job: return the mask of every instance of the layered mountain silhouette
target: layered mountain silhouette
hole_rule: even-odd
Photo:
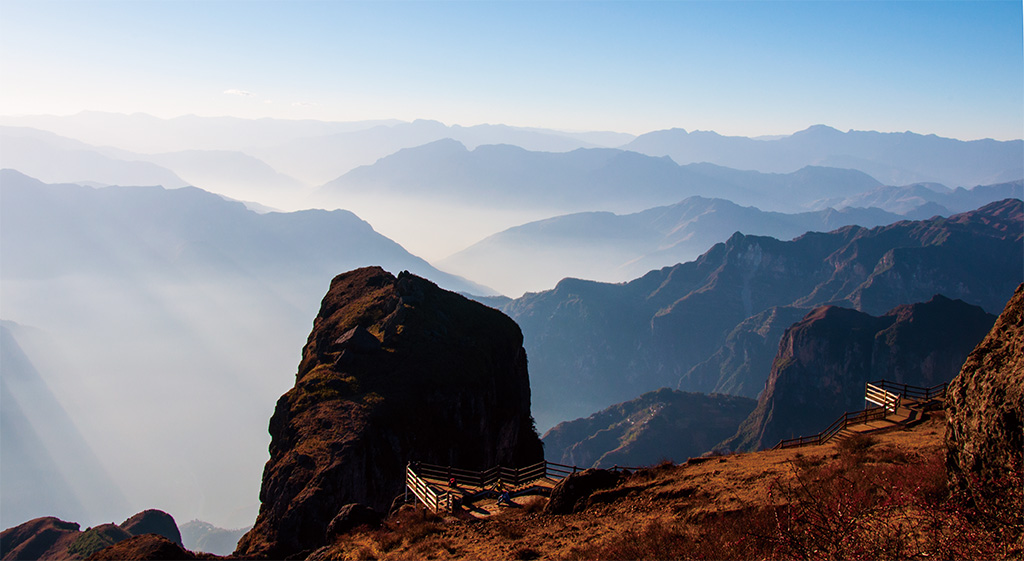
[[[690,375],[690,370],[717,355],[722,362],[739,347],[719,353],[741,323],[772,308],[789,306],[808,309],[825,304],[841,305],[871,314],[882,314],[898,305],[928,300],[937,293],[991,310],[999,310],[1024,275],[1024,215],[1021,200],[1010,199],[954,216],[921,221],[904,221],[871,229],[849,226],[827,233],[810,233],[789,241],[737,234],[711,248],[697,260],[658,270],[622,285],[565,278],[552,290],[523,296],[502,307],[522,326],[532,363],[536,418],[542,428],[596,411],[659,387],[676,386],[685,391],[712,392],[727,383],[744,389],[751,398],[762,387],[768,371],[747,370],[756,379],[723,381],[711,375]],[[768,320],[761,318],[748,322],[750,329],[760,330]],[[766,328],[766,334],[777,333],[782,322]],[[777,342],[765,339],[767,349]]]
[[[849,196],[879,187],[881,183],[859,171],[810,166],[788,174],[769,174],[731,170],[707,164],[680,166],[667,157],[658,158],[616,149],[580,149],[565,153],[536,152],[509,145],[483,145],[471,150],[456,140],[444,139],[421,146],[401,150],[368,166],[362,166],[322,186],[315,195],[314,201],[343,201],[346,195],[402,196],[484,207],[503,206],[573,210],[593,210],[597,207],[617,211],[636,211],[658,205],[672,204],[690,196],[719,197],[772,210],[791,210],[826,196]]]
[[[560,423],[544,434],[545,456],[549,461],[582,467],[649,466],[665,460],[679,462],[711,450],[723,435],[731,435],[757,404],[753,399],[717,394],[711,395],[681,392],[664,388],[605,409],[586,418]]]
[[[910,218],[923,219],[938,215],[946,216],[960,212],[965,212],[992,202],[1009,198],[1024,199],[1024,181],[1019,180],[995,185],[981,185],[968,189],[960,187],[951,189],[939,184],[917,184],[902,186],[883,186],[871,191],[843,199],[824,199],[815,204],[816,207],[873,207],[904,215]]]
[[[33,129],[13,127],[0,127],[0,169],[16,169],[47,182],[56,183],[86,182],[110,185],[160,185],[170,188],[181,187],[189,184],[172,171],[156,164],[131,158],[127,159],[105,153],[93,146],[48,132]]]
[[[679,164],[706,162],[738,169],[754,169],[764,172],[789,172],[810,165],[858,169],[887,184],[900,185],[923,182],[934,182],[953,187],[993,184],[1020,179],[1024,174],[1021,157],[1024,140],[996,141],[991,139],[966,141],[912,133],[883,133],[872,131],[849,131],[845,133],[824,125],[817,125],[788,136],[771,140],[758,140],[742,137],[729,137],[710,132],[675,129],[656,131],[639,136],[623,148],[655,156],[670,156]]]
[[[732,450],[749,451],[771,447],[783,439],[816,434],[845,412],[864,409],[864,385],[880,379],[923,387],[931,387],[952,380],[959,372],[967,356],[989,331],[997,317],[977,307],[939,295],[926,302],[899,306],[878,317],[851,309],[832,306],[817,308],[787,330],[782,338],[767,381],[756,408],[740,427],[736,435],[723,443],[723,447]]]
[[[736,232],[789,239],[810,231],[830,231],[845,225],[872,227],[898,221],[904,217],[876,209],[864,208],[831,209],[793,214],[765,212],[753,207],[743,207],[726,200],[690,197],[674,205],[649,209],[638,213],[621,215],[605,212],[577,213],[529,223],[493,235],[437,263],[443,269],[477,280],[505,294],[517,295],[550,287],[566,276],[609,282],[619,282],[637,278],[648,271],[695,259],[709,247]]]

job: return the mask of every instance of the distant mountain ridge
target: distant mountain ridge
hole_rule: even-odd
[[[788,136],[772,140],[758,140],[742,137],[728,137],[711,132],[674,129],[651,132],[638,137],[623,148],[655,156],[669,156],[679,164],[706,162],[738,169],[755,169],[764,172],[789,172],[810,165],[858,169],[887,184],[900,185],[923,182],[937,182],[951,187],[993,184],[1021,179],[1024,175],[1024,140],[998,141],[989,139],[966,141],[912,133],[883,133],[872,131],[849,131],[845,133],[824,125],[816,125]]]
[[[859,171],[817,167],[807,167],[788,174],[770,174],[732,170],[707,164],[680,166],[667,157],[652,157],[631,151],[602,148],[579,149],[563,153],[537,152],[510,145],[483,145],[471,150],[457,140],[445,139],[412,148],[403,149],[368,166],[359,167],[320,187],[313,195],[315,202],[343,201],[346,196],[363,195],[422,198],[482,207],[498,205],[526,208],[633,211],[677,202],[689,196],[719,197],[769,210],[791,210],[819,199],[824,195],[855,194],[879,187],[882,183]]]
[[[810,231],[829,231],[848,225],[871,227],[897,222],[904,217],[877,209],[851,208],[840,210],[830,209],[792,214],[765,212],[753,207],[742,207],[726,200],[690,197],[674,205],[654,208],[628,215],[599,212],[570,214],[530,223],[503,231],[437,263],[443,269],[477,280],[506,294],[515,295],[544,289],[567,277],[583,278],[607,282],[620,282],[636,278],[648,271],[695,259],[708,248],[736,232],[790,239]]]
[[[870,229],[848,226],[829,233],[809,233],[786,243],[769,237],[736,235],[716,245],[695,261],[653,271],[631,282],[616,285],[565,278],[552,290],[522,296],[503,307],[522,327],[530,355],[537,421],[543,429],[563,420],[583,416],[655,388],[678,385],[680,390],[710,392],[719,386],[719,379],[685,378],[691,369],[715,355],[735,328],[750,317],[777,306],[807,308],[834,303],[877,315],[901,304],[927,300],[936,293],[990,310],[998,310],[1024,276],[1024,202],[1011,199],[947,218],[902,222]],[[750,372],[754,379],[730,382],[755,396],[768,372]],[[774,342],[763,340],[769,349]]]

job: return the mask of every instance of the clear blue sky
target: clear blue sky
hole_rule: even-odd
[[[69,114],[84,110],[143,112],[163,117],[186,114],[338,120],[431,118],[451,124],[507,123],[513,125],[639,133],[673,127],[741,135],[786,134],[820,123],[843,129],[922,132],[962,139],[1024,137],[1024,22],[1021,2],[827,1],[805,2],[462,2],[202,1],[0,1],[0,114]]]

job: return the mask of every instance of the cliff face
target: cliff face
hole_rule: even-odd
[[[260,496],[262,506],[254,528],[240,540],[236,553],[242,556],[280,558],[324,545],[327,526],[343,505],[358,502],[385,512],[404,487],[404,467],[412,460],[481,470],[493,465],[520,466],[543,460],[543,450],[530,415],[530,390],[523,339],[517,324],[500,312],[441,289],[425,280],[405,272],[396,277],[379,268],[364,268],[340,275],[332,281],[305,347],[294,387],[281,397],[270,422],[271,444]]]
[[[845,412],[864,408],[864,384],[879,379],[921,386],[930,386],[952,380],[975,344],[982,339],[995,320],[994,316],[961,301],[936,296],[927,302],[897,307],[880,317],[849,309],[830,306],[815,309],[783,335],[764,390],[753,413],[744,421],[736,435],[723,444],[727,449],[754,450],[772,446],[782,439],[818,433]]]
[[[979,486],[970,484],[976,476],[981,489],[998,492],[1000,481],[1016,471],[1018,479],[1024,472],[1024,283],[1017,289],[987,336],[971,353],[959,374],[951,383],[946,397],[947,423],[947,469],[952,487],[977,491]],[[976,496],[975,500],[986,500],[981,496]]]

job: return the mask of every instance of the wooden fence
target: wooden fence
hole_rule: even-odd
[[[454,505],[453,491],[436,489],[428,480],[432,479],[446,482],[454,479],[457,486],[478,489],[471,497],[495,492],[499,485],[512,493],[533,487],[542,480],[559,481],[583,469],[577,467],[545,461],[522,468],[509,468],[502,466],[497,466],[481,471],[466,470],[449,466],[442,466],[410,461],[406,470],[406,488],[422,503],[436,513],[451,512]],[[615,466],[610,470],[635,470],[636,468]]]

